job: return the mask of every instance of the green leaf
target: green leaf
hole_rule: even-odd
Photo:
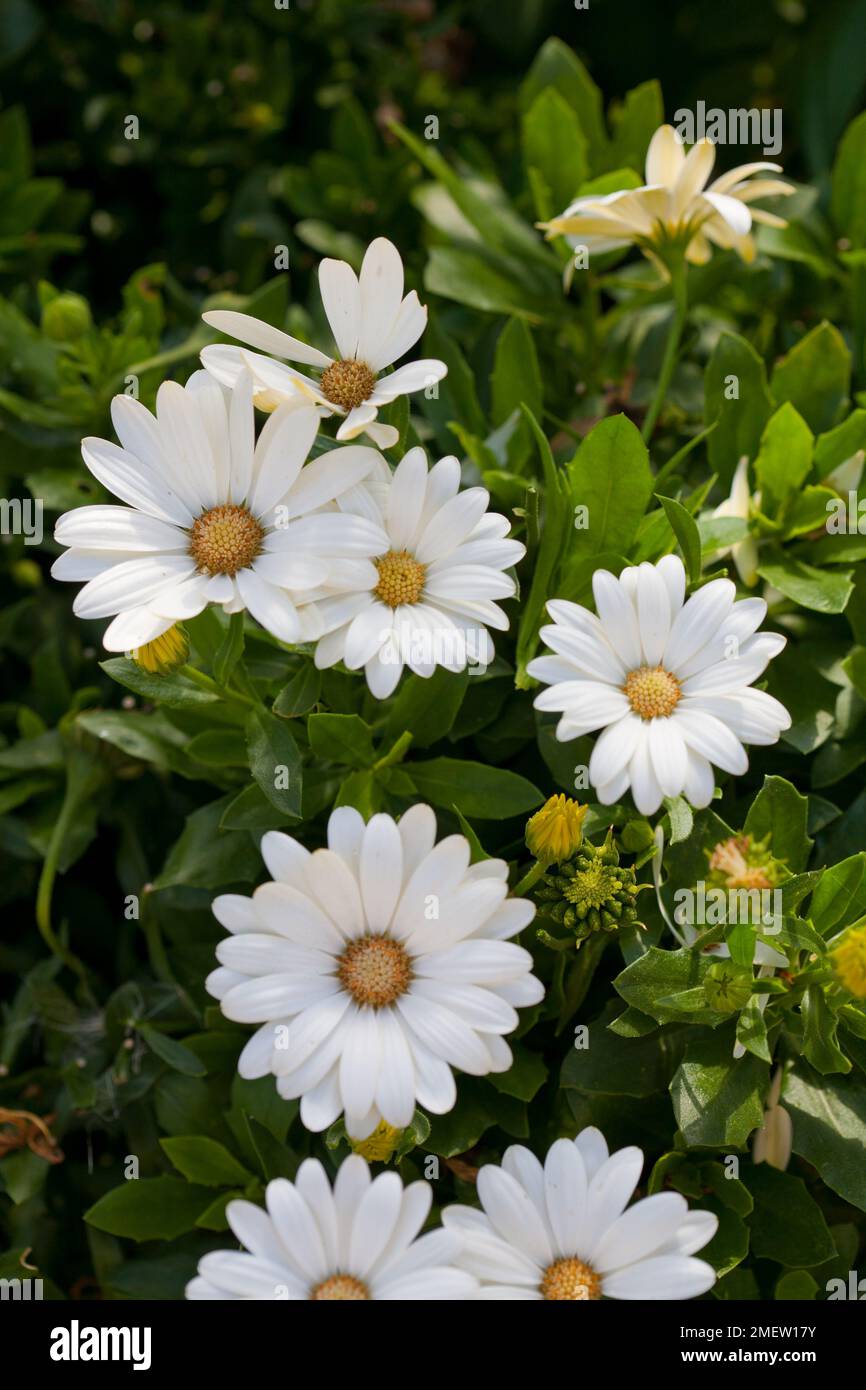
[[[485,312],[521,317],[532,323],[558,318],[562,305],[554,297],[552,284],[548,294],[521,284],[518,269],[512,262],[496,261],[482,251],[464,247],[449,247],[435,246],[430,252],[425,270],[424,283],[429,292]]]
[[[425,748],[443,738],[450,732],[466,693],[469,676],[468,671],[453,673],[438,666],[430,677],[424,678],[413,674],[404,679],[398,691],[389,715],[385,733],[386,739],[395,739],[405,731],[411,732],[415,746]]]
[[[220,819],[233,797],[229,796],[200,808],[187,817],[183,831],[171,850],[162,871],[154,883],[154,889],[182,886],[213,889],[228,883],[253,881],[261,871],[260,857],[248,834],[241,831],[220,831]]]
[[[698,952],[682,949],[673,951],[652,946],[616,977],[613,984],[621,996],[632,1007],[662,1023],[684,1020],[690,1022],[718,1023],[725,1016],[708,1007],[696,1011],[690,1007],[683,1009],[660,1003],[661,1000],[701,988],[711,962]]]
[[[653,134],[664,121],[664,105],[662,92],[659,82],[653,79],[645,82],[627,92],[623,104],[612,107],[611,118],[613,133],[610,162],[613,167],[624,166],[637,170],[644,170],[647,150]]]
[[[246,733],[250,770],[258,786],[272,805],[286,816],[297,817],[302,813],[301,795],[303,775],[301,757],[294,739],[287,725],[265,711],[256,709],[250,712],[246,725]]]
[[[161,1176],[148,1179],[130,1179],[108,1192],[84,1213],[85,1221],[103,1231],[137,1241],[154,1240],[174,1240],[194,1227],[198,1217],[213,1201],[209,1187],[195,1186],[179,1178]]]
[[[813,843],[806,833],[808,810],[808,800],[785,779],[777,776],[767,776],[747,815],[743,831],[759,841],[769,834],[771,851],[775,857],[782,860],[791,873],[797,873],[804,869]]]
[[[838,329],[825,321],[806,334],[774,368],[771,380],[771,389],[777,403],[791,402],[814,433],[827,431],[837,424],[840,411],[849,391],[851,366],[850,353]]]
[[[527,1138],[529,1133],[525,1103],[496,1090],[489,1082],[468,1076],[462,1078],[456,1103],[453,1109],[445,1115],[431,1117],[431,1129],[425,1147],[431,1152],[446,1158],[465,1153],[474,1147],[485,1132],[496,1125],[515,1138]]]
[[[487,433],[487,422],[479,404],[474,377],[458,344],[442,328],[435,316],[428,324],[423,341],[424,354],[445,361],[449,373],[438,385],[438,396],[423,403],[424,412],[433,420],[443,449],[451,438],[447,422],[457,420],[472,433],[484,438]]]
[[[769,1066],[749,1053],[738,1059],[733,1058],[732,1030],[725,1028],[711,1038],[690,1044],[671,1084],[670,1090],[676,1121],[688,1146],[743,1148],[750,1134],[763,1122],[763,1099],[769,1083]]]
[[[782,1102],[791,1115],[793,1123],[793,1150],[818,1170],[824,1182],[845,1200],[866,1212],[866,1164],[862,1161],[866,1147],[866,1089],[858,1075],[821,1077],[804,1062],[799,1062],[787,1078],[783,1089]]]
[[[752,1250],[756,1257],[770,1259],[790,1267],[818,1265],[834,1256],[835,1245],[820,1208],[808,1191],[802,1179],[764,1163],[756,1165],[745,1165],[741,1178],[754,1200],[754,1209],[749,1220]]]
[[[642,1098],[665,1090],[682,1055],[683,1045],[683,1028],[656,1029],[644,1037],[631,1037],[611,1032],[607,1025],[612,1009],[608,1009],[601,1018],[588,1025],[586,1035],[576,1039],[563,1063],[560,1075],[560,1086],[583,1092]]]
[[[822,482],[839,466],[847,461],[860,450],[866,448],[866,410],[856,408],[843,423],[823,434],[819,435],[815,443],[814,460],[814,475],[817,481]]]
[[[775,519],[791,493],[797,492],[810,474],[814,441],[811,430],[791,403],[785,403],[769,420],[762,436],[759,450],[755,463],[755,478],[761,490],[761,509],[768,518]]]
[[[774,1293],[774,1300],[779,1301],[810,1301],[814,1299],[819,1287],[807,1270],[801,1269],[787,1272],[777,1282]]]
[[[253,1176],[229,1151],[225,1146],[211,1138],[200,1136],[160,1138],[160,1145],[172,1163],[189,1182],[209,1187],[246,1185]]]
[[[837,1038],[837,1020],[827,1003],[822,988],[818,984],[809,986],[801,1005],[801,1012],[805,1021],[803,1053],[811,1065],[821,1074],[846,1073],[851,1071],[852,1064],[839,1048]]]
[[[866,853],[859,852],[826,869],[812,896],[809,915],[816,930],[824,937],[858,919],[866,912],[866,881],[863,874],[866,869]]]
[[[191,709],[220,703],[218,696],[197,686],[179,674],[164,676],[152,675],[144,671],[132,660],[125,658],[113,658],[100,663],[100,668],[113,680],[146,700],[174,709]]]
[[[283,718],[295,717],[305,714],[315,706],[319,699],[321,690],[322,674],[311,661],[305,663],[279,693],[273,703],[273,714]]]
[[[830,207],[832,219],[838,235],[843,236],[856,248],[866,245],[866,113],[861,113],[848,126],[839,144],[832,173],[831,202]]]
[[[310,715],[308,721],[308,733],[312,750],[318,757],[355,768],[363,768],[371,766],[375,759],[375,752],[369,727],[357,714],[318,713]]]
[[[608,143],[604,125],[601,93],[578,56],[559,38],[550,38],[542,46],[520,88],[519,99],[521,111],[529,110],[542,90],[553,88],[570,105],[576,114],[592,155],[594,169],[598,162],[604,162]]]
[[[213,675],[218,684],[226,686],[238,662],[243,655],[245,643],[244,634],[244,613],[241,611],[230,616],[228,627],[222,642],[213,657]]]
[[[503,425],[521,405],[527,407],[537,419],[541,419],[543,406],[542,380],[532,333],[525,321],[519,318],[511,318],[497,339],[491,383],[491,403],[492,421],[495,426]],[[507,446],[507,461],[512,468],[521,468],[531,447],[529,431],[524,419],[518,415],[518,427]]]
[[[772,1062],[772,1055],[769,1048],[766,1024],[760,996],[754,994],[739,1015],[736,1026],[736,1040],[749,1052],[768,1063]]]
[[[567,481],[562,471],[556,466],[548,440],[532,413],[524,406],[524,414],[535,441],[541,463],[544,482],[544,510],[540,544],[537,549],[531,586],[521,615],[516,648],[517,669],[516,684],[520,689],[527,686],[526,666],[534,654],[538,643],[538,633],[553,576],[568,540],[571,517],[571,506]]]
[[[542,793],[526,779],[511,771],[467,760],[444,757],[405,765],[421,798],[437,806],[450,809],[455,803],[468,818],[502,820],[524,814],[538,807],[543,799]]]
[[[776,549],[768,554],[758,566],[758,574],[787,597],[805,608],[822,613],[834,614],[843,612],[853,591],[850,570],[820,570],[785,555]]]
[[[149,1024],[138,1022],[135,1027],[148,1044],[152,1051],[176,1071],[191,1076],[204,1076],[207,1070],[194,1052]]]
[[[581,185],[589,175],[588,143],[574,109],[552,85],[542,89],[522,117],[523,156],[526,167],[538,170],[551,197],[554,212],[562,212],[575,197]],[[536,204],[536,215],[542,218],[550,215],[547,209]]]
[[[717,475],[723,489],[728,490],[739,460],[744,456],[755,459],[762,433],[774,407],[768,387],[764,363],[749,342],[734,333],[723,332],[719,337],[705,371],[705,425],[717,424],[708,441],[708,454],[711,471]]]
[[[533,1099],[547,1078],[548,1069],[541,1055],[517,1043],[511,1043],[513,1062],[506,1072],[490,1074],[489,1080],[496,1090],[503,1094],[527,1102]]]
[[[268,1181],[279,1176],[294,1181],[298,1166],[297,1156],[281,1142],[277,1140],[269,1129],[253,1116],[247,1116],[246,1119],[252,1144],[264,1178]]]
[[[661,495],[659,499],[679,545],[690,582],[695,583],[700,580],[702,567],[702,545],[701,536],[696,521],[681,503],[672,498]]]
[[[510,206],[498,186],[482,188],[478,180],[465,177],[455,172],[431,142],[417,136],[395,121],[391,127],[417,159],[443,187],[463,215],[479,233],[484,244],[504,256],[515,256],[520,258],[516,266],[516,278],[518,285],[527,279],[526,263],[555,272],[555,261],[535,232]]]
[[[374,771],[370,769],[355,770],[341,782],[334,806],[351,806],[358,810],[366,821],[383,807],[383,783]]]
[[[568,583],[569,568],[577,561],[604,551],[627,554],[652,493],[653,481],[647,449],[636,426],[623,414],[608,417],[595,426],[585,438],[569,467],[573,501],[576,506],[587,507],[588,527],[582,528],[576,524],[569,552],[569,567],[563,567],[563,582]]]

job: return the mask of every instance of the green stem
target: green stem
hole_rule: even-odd
[[[524,896],[535,883],[542,877],[546,870],[550,867],[548,863],[541,861],[536,861],[512,891],[512,896]]]
[[[258,708],[261,703],[258,699],[251,698],[239,691],[229,689],[220,685],[204,673],[189,664],[186,664],[179,669],[179,673],[201,688],[226,700],[238,702],[253,708]]]
[[[79,789],[76,785],[76,769],[69,763],[64,800],[54,825],[39,880],[36,901],[36,922],[42,938],[53,954],[63,961],[80,979],[89,992],[88,971],[84,964],[60,939],[54,930],[51,920],[53,890],[63,846],[70,826],[77,810],[80,797]]]
[[[413,740],[413,734],[409,731],[404,731],[398,738],[388,752],[374,763],[373,771],[382,770],[402,761]]]
[[[679,346],[688,310],[685,263],[681,262],[671,267],[671,281],[674,305],[674,310],[656,390],[645,419],[642,431],[642,437],[645,443],[650,439],[666,396],[676,363]]]

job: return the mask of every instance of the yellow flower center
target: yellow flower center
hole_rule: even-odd
[[[866,999],[866,924],[849,929],[831,954],[838,979],[850,993],[859,998]]]
[[[379,580],[373,592],[381,601],[392,608],[405,604],[412,605],[418,602],[422,593],[425,579],[426,567],[415,559],[407,550],[389,552],[374,561],[379,574]]]
[[[366,1139],[358,1141],[350,1139],[351,1147],[354,1153],[358,1154],[369,1162],[385,1162],[393,1155],[397,1148],[404,1130],[389,1126],[386,1121],[382,1120],[373,1132]]]
[[[379,935],[360,938],[350,943],[338,962],[338,979],[359,1005],[379,1008],[391,1005],[406,991],[412,977],[410,957],[400,943],[389,937]]]
[[[360,1280],[351,1275],[337,1274],[325,1280],[313,1289],[310,1295],[311,1301],[367,1301],[371,1299],[371,1295],[366,1285]]]
[[[587,808],[561,793],[551,797],[540,810],[528,821],[526,829],[526,844],[536,859],[548,862],[561,862],[571,857],[580,846],[582,839],[582,825]]]
[[[551,1301],[594,1301],[602,1298],[600,1278],[590,1266],[575,1257],[567,1257],[552,1263],[544,1272],[540,1288],[543,1299]]]
[[[228,504],[215,507],[197,518],[191,530],[189,551],[200,571],[211,575],[226,574],[233,577],[238,571],[249,566],[260,552],[264,534],[262,527],[246,507]]]
[[[361,405],[371,394],[376,382],[376,375],[368,365],[364,362],[348,359],[334,361],[324,371],[320,380],[320,387],[326,399],[348,411]]]
[[[189,641],[183,628],[175,623],[161,636],[129,653],[132,660],[142,669],[148,673],[162,676],[170,674],[185,664],[189,656]]]
[[[670,717],[681,697],[681,689],[678,680],[661,666],[653,667],[644,666],[631,671],[627,677],[623,690],[632,708],[642,719],[647,720],[657,717]]]

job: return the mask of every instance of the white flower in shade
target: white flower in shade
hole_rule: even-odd
[[[242,374],[230,395],[204,371],[197,371],[184,387],[168,381],[159,388],[156,417],[131,396],[116,396],[112,403],[112,418],[122,447],[95,437],[82,441],[82,456],[93,476],[128,506],[92,505],[66,512],[57,522],[54,539],[68,548],[51,570],[56,579],[85,582],[72,607],[81,619],[113,618],[103,637],[107,650],[122,651],[151,643],[178,621],[194,617],[212,602],[231,614],[245,609],[275,637],[289,643],[318,635],[310,626],[313,609],[302,622],[295,600],[324,582],[336,564],[349,571],[375,549],[375,530],[362,518],[320,510],[367,475],[382,458],[372,448],[355,445],[333,451],[305,465],[319,423],[316,410],[301,399],[285,404],[271,416],[256,443],[250,374]]]
[[[770,1166],[785,1172],[790,1161],[792,1151],[793,1129],[791,1116],[781,1103],[781,1090],[785,1069],[780,1065],[776,1070],[765,1104],[763,1123],[752,1137],[752,1157],[755,1164],[765,1162]]]
[[[321,1162],[309,1158],[300,1165],[294,1183],[280,1177],[266,1185],[266,1210],[244,1199],[228,1202],[225,1213],[232,1230],[245,1249],[212,1251],[200,1259],[197,1276],[186,1287],[187,1300],[371,1301],[438,1301],[471,1299],[477,1287],[474,1277],[454,1264],[462,1242],[457,1234],[440,1229],[418,1236],[431,1207],[431,1184],[418,1180],[405,1188],[393,1170],[372,1178],[365,1160],[354,1154],[343,1161],[332,1188]]]
[[[787,225],[784,219],[769,211],[750,206],[757,199],[790,195],[795,191],[791,184],[764,175],[781,173],[779,165],[765,162],[750,163],[728,171],[706,187],[715,159],[714,142],[702,138],[686,155],[681,137],[671,125],[663,125],[655,132],[646,155],[646,185],[600,197],[587,196],[577,199],[559,216],[544,224],[549,236],[566,235],[572,245],[584,245],[597,255],[633,242],[655,261],[657,250],[667,242],[680,242],[690,262],[703,263],[711,258],[712,246],[735,249],[746,262],[754,259],[756,250],[751,230],[754,221],[779,228]]]
[[[748,474],[749,460],[747,456],[742,456],[734,473],[729,497],[716,507],[712,515],[716,518],[733,518],[749,523],[752,501]],[[739,541],[716,552],[717,559],[730,554],[742,582],[752,588],[758,580],[758,546],[755,538],[748,534]],[[760,492],[755,496],[755,507],[760,508]]]
[[[256,352],[216,344],[202,350],[202,363],[218,380],[231,387],[245,364],[254,374],[256,404],[268,411],[287,398],[301,395],[315,402],[322,416],[344,416],[336,436],[347,441],[365,431],[379,447],[391,447],[400,438],[396,428],[376,422],[378,409],[399,397],[430,387],[448,374],[446,364],[437,359],[422,359],[409,363],[386,375],[380,374],[415,344],[426,328],[427,311],[413,290],[404,298],[403,263],[393,243],[380,237],[367,248],[359,278],[346,262],[326,258],[319,265],[319,283],[323,304],[339,354],[336,359],[244,313],[216,310],[203,314],[208,325],[255,348]],[[320,372],[316,379],[272,358],[304,363]]]
[[[504,1037],[518,1025],[517,1007],[537,1003],[544,994],[527,951],[509,940],[531,921],[535,908],[524,899],[508,899],[506,862],[493,858],[470,866],[468,840],[455,834],[435,845],[436,819],[429,806],[415,805],[397,821],[377,813],[366,826],[358,811],[344,806],[331,813],[327,847],[310,852],[284,833],[268,832],[262,839],[262,854],[274,881],[261,885],[250,898],[226,894],[213,901],[214,915],[233,934],[216,948],[220,967],[208,977],[207,986],[229,1020],[260,1025],[240,1055],[238,1072],[247,1079],[276,1074],[278,1092],[286,1099],[301,1097],[301,1118],[309,1130],[323,1131],[343,1112],[348,1132],[355,1140],[367,1138],[382,1120],[396,1128],[408,1127],[417,1104],[438,1115],[451,1110],[457,1098],[452,1066],[476,1076],[508,1070],[513,1057]]]
[[[445,1209],[442,1224],[463,1236],[464,1246],[458,1262],[482,1282],[476,1297],[485,1300],[680,1300],[698,1297],[711,1288],[717,1276],[710,1265],[692,1256],[714,1236],[718,1219],[711,1213],[689,1210],[685,1198],[676,1192],[659,1193],[627,1206],[641,1174],[644,1153],[635,1146],[611,1154],[599,1129],[586,1127],[574,1141],[559,1138],[548,1151],[544,1165],[525,1147],[516,1145],[506,1150],[501,1167],[483,1166],[478,1175],[478,1194],[484,1211],[460,1205]]]
[[[419,676],[429,677],[438,665],[457,672],[469,665],[485,667],[494,659],[494,648],[487,627],[507,631],[510,622],[497,601],[514,595],[516,582],[505,570],[519,561],[526,551],[520,542],[508,538],[509,522],[505,516],[488,512],[489,493],[479,486],[459,492],[460,466],[456,457],[443,458],[428,471],[424,450],[415,447],[402,460],[392,475],[381,468],[360,486],[343,495],[337,504],[342,512],[356,512],[377,530],[378,549],[362,583],[357,582],[358,569],[342,579],[339,573],[306,598],[317,609],[313,621],[324,633],[317,646],[314,663],[324,669],[342,660],[349,669],[365,668],[369,689],[378,698],[387,698],[394,690],[406,665]]]
[[[714,793],[714,767],[738,776],[749,766],[744,744],[773,745],[792,720],[778,700],[749,686],[786,644],[783,635],[755,632],[766,615],[766,602],[755,597],[737,601],[734,583],[724,578],[711,580],[685,601],[685,570],[678,557],[666,556],[657,563],[626,568],[619,577],[600,569],[592,578],[598,617],[574,603],[556,600],[547,605],[555,624],[542,628],[541,637],[556,655],[536,658],[528,665],[529,674],[551,687],[534,700],[538,710],[562,712],[556,737],[564,742],[601,729],[589,763],[589,776],[601,804],[612,804],[630,788],[637,808],[644,815],[655,813],[664,798],[683,794],[695,808],[707,807]]]

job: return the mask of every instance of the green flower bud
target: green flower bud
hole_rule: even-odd
[[[71,342],[85,335],[92,327],[92,318],[90,308],[86,300],[79,295],[71,292],[65,292],[58,295],[47,303],[42,310],[41,325],[46,337],[58,342]]]
[[[636,883],[634,869],[619,866],[619,855],[610,832],[602,846],[598,847],[586,840],[571,859],[552,868],[544,875],[535,891],[535,895],[544,913],[570,931],[579,942],[597,932],[612,932],[637,921],[636,898],[642,886]]]
[[[753,977],[751,971],[745,970],[729,960],[719,960],[712,964],[705,977],[704,986],[709,1006],[719,1012],[732,1013],[744,1008],[751,998]]]

